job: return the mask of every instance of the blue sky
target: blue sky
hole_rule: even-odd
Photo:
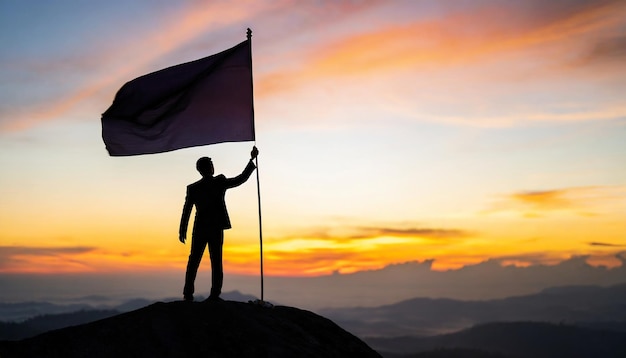
[[[514,266],[548,265],[584,255],[592,265],[621,266],[615,255],[623,255],[626,233],[623,215],[626,205],[626,67],[626,6],[620,1],[499,2],[481,1],[307,2],[275,1],[238,2],[190,1],[81,2],[3,1],[0,6],[0,198],[0,272],[8,274],[114,273],[127,271],[172,273],[183,271],[188,249],[176,240],[186,185],[198,179],[194,160],[203,155],[213,156],[217,171],[234,176],[245,166],[252,143],[232,143],[129,158],[109,158],[101,140],[100,116],[122,84],[137,76],[224,50],[245,39],[245,29],[252,27],[256,120],[268,275],[312,276],[376,269],[405,262],[434,260],[433,270],[452,270],[491,260]],[[227,195],[234,228],[226,234],[225,267],[229,273],[255,275],[258,267],[256,183],[250,182]]]

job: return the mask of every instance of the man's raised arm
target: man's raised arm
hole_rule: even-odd
[[[239,175],[235,177],[226,179],[226,188],[232,188],[240,185],[247,181],[250,176],[253,172],[256,167],[253,161],[258,155],[258,150],[255,145],[251,152],[251,158],[243,172]]]

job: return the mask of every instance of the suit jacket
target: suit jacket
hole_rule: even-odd
[[[192,208],[195,204],[196,212],[193,229],[193,236],[200,235],[202,236],[211,231],[218,230],[230,229],[231,225],[225,202],[225,194],[226,190],[243,184],[250,176],[256,167],[251,160],[242,173],[234,178],[227,178],[223,175],[208,177],[204,177],[200,180],[188,186],[180,224],[180,235],[186,234],[189,220]]]

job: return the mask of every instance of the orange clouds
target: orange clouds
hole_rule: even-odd
[[[39,103],[31,108],[19,110],[5,115],[15,116],[9,121],[0,122],[0,132],[8,132],[17,131],[29,128],[43,121],[57,119],[66,114],[80,104],[89,99],[110,83],[108,81],[97,83],[90,83],[82,88],[78,88],[72,92],[55,98],[45,103]]]
[[[548,213],[571,213],[584,216],[598,215],[602,214],[606,206],[610,206],[619,205],[619,201],[623,200],[626,195],[623,187],[575,187],[573,188],[568,188],[548,190],[520,192],[511,194],[494,204],[493,208],[485,212],[490,213],[513,211],[522,213],[523,216],[532,218],[537,217],[541,217]]]
[[[298,71],[268,73],[259,78],[259,95],[264,96],[280,89],[286,91],[295,86],[302,86],[308,81],[319,78],[333,78],[344,76],[361,76],[431,66],[466,64],[479,60],[491,61],[495,57],[526,51],[537,46],[582,47],[575,39],[583,37],[589,41],[604,41],[601,34],[624,22],[626,7],[623,2],[599,2],[579,6],[558,8],[544,13],[551,5],[537,5],[537,10],[521,12],[518,7],[502,4],[480,7],[472,11],[457,13],[452,11],[443,18],[420,20],[411,23],[385,24],[323,43],[316,44],[304,55]],[[569,63],[568,53],[561,53],[563,63]]]
[[[566,209],[571,208],[573,204],[571,199],[566,198],[567,194],[572,191],[570,190],[563,189],[561,190],[531,191],[530,192],[516,193],[511,195],[511,198],[516,201],[521,202],[537,209],[543,210]]]
[[[27,272],[31,273],[91,271],[91,267],[87,262],[80,259],[84,255],[94,251],[94,247],[37,247],[15,246],[0,246],[0,272],[18,272],[22,273]]]
[[[80,118],[91,123],[89,133],[69,124],[44,134],[48,140],[37,146],[10,141],[15,148],[6,151],[5,220],[2,237],[6,246],[30,237],[33,248],[0,249],[2,270],[70,271],[183,268],[189,248],[178,245],[174,234],[181,197],[179,190],[195,172],[182,163],[197,151],[114,161],[96,153],[98,120],[120,86],[136,76],[243,41],[247,25],[255,30],[253,47],[258,127],[266,141],[269,225],[273,230],[265,243],[266,273],[286,275],[312,275],[379,268],[395,262],[434,259],[437,270],[498,258],[517,265],[557,262],[578,253],[605,257],[623,247],[626,190],[622,185],[620,121],[626,114],[623,98],[626,3],[622,1],[481,1],[320,3],[276,2],[229,3],[200,1],[168,13],[155,11],[161,18],[120,34],[112,30],[85,50],[68,49],[32,66],[12,64],[10,69],[31,75],[7,76],[16,79],[26,78],[35,85],[14,96],[24,102],[3,105],[0,132],[24,129],[46,121]],[[258,273],[258,246],[237,229],[225,247],[226,272]],[[552,122],[545,126],[522,126],[511,132],[460,128],[443,124],[502,126],[539,121]],[[473,215],[491,189],[503,191],[482,215]],[[333,214],[358,217],[353,224],[332,221]],[[83,251],[38,247],[47,244],[71,247],[80,242]],[[560,121],[617,120],[613,122],[560,125]],[[323,230],[306,229],[294,233],[294,227],[323,226]],[[529,184],[540,190],[515,191]],[[397,225],[377,226],[376,222],[401,222]],[[32,217],[45,224],[32,227]],[[213,150],[229,152],[227,146]]]
[[[89,73],[85,73],[70,90],[59,90],[48,95],[46,99],[3,113],[6,119],[0,123],[0,132],[21,130],[32,126],[43,121],[56,120],[71,114],[87,101],[95,101],[102,105],[96,113],[92,113],[95,121],[113,98],[116,89],[133,78],[157,69],[149,67],[154,62],[163,57],[171,54],[209,30],[215,31],[221,28],[247,19],[277,5],[255,5],[251,3],[239,3],[229,6],[217,3],[198,2],[178,13],[168,14],[161,27],[154,29],[140,40],[122,35],[118,38],[100,39],[107,42],[101,46],[106,51],[91,54],[81,59],[79,55],[74,55],[73,64],[84,72],[89,67]],[[40,76],[57,76],[54,70],[60,66],[47,63],[36,67],[53,69],[48,73],[39,73]],[[20,69],[20,64],[15,64],[13,68]],[[242,28],[241,40],[245,39]],[[84,66],[76,61],[86,62]],[[68,61],[67,57],[59,61]],[[23,68],[23,72],[29,69]]]
[[[264,242],[265,274],[275,276],[312,276],[329,274],[333,272],[350,273],[365,270],[379,269],[393,263],[415,261],[433,260],[432,269],[437,271],[455,269],[492,259],[499,260],[505,265],[527,266],[541,264],[555,264],[574,256],[589,255],[589,262],[597,265],[616,266],[614,254],[625,247],[621,241],[592,228],[597,235],[575,238],[569,231],[542,229],[542,237],[533,239],[515,239],[509,236],[494,234],[488,223],[473,222],[473,226],[482,225],[481,232],[455,228],[439,228],[398,226],[342,227],[319,229],[307,233],[279,238],[267,237]],[[169,245],[135,245],[134,249],[121,244],[116,247],[0,247],[0,272],[104,272],[164,270],[183,271],[188,247]],[[583,197],[587,197],[589,203],[606,194],[605,188],[568,188],[556,190],[513,193],[508,196],[508,205],[530,206],[537,213],[552,212],[580,207]],[[227,273],[256,275],[259,270],[259,244],[228,240],[224,248],[224,266]],[[507,233],[514,226],[516,232],[524,232],[524,224],[508,223]]]
[[[423,228],[411,228],[407,229],[387,228],[363,228],[362,230],[370,235],[384,236],[412,237],[438,239],[448,239],[461,238],[470,236],[470,233],[464,230],[455,229]]]
[[[264,244],[266,270],[271,275],[307,275],[328,274],[336,271],[346,273],[383,267],[392,262],[401,262],[427,259],[435,256],[450,248],[452,244],[463,246],[469,233],[463,230],[455,229],[368,227],[344,228],[337,230],[318,230],[312,233],[284,238],[268,238]],[[235,270],[239,273],[246,260],[227,257],[230,250],[227,246],[225,256]],[[258,252],[246,252],[245,256],[250,260],[254,260]],[[232,252],[239,255],[244,253],[242,249],[233,248]],[[446,258],[442,257],[438,267],[445,265]],[[254,272],[254,266],[246,265],[252,269],[246,272]],[[471,258],[468,262],[475,263],[477,259]]]
[[[255,67],[255,93],[263,113],[274,110],[268,117],[290,117],[280,125],[311,125],[321,123],[323,118],[338,117],[345,123],[350,119],[370,116],[380,124],[383,118],[399,118],[425,122],[493,128],[540,122],[572,122],[618,120],[626,115],[626,108],[617,93],[623,92],[624,73],[619,64],[623,59],[619,28],[626,23],[626,4],[618,1],[581,1],[574,4],[546,2],[480,3],[460,11],[450,5],[441,16],[402,17],[394,22],[381,20],[332,36],[328,35],[299,48],[285,49],[272,54],[273,58],[285,59],[285,66]],[[313,117],[308,110],[293,116],[285,112],[285,103],[298,103],[300,108],[315,108]],[[258,61],[276,64],[276,60],[256,57]]]
[[[144,248],[140,251],[122,251],[86,246],[66,246],[62,247],[46,246],[0,246],[0,273],[62,273],[85,272],[99,272],[138,271],[172,269],[181,269],[187,256],[178,256],[165,250],[148,250]]]
[[[590,62],[610,62],[621,63],[626,57],[626,36],[622,35],[618,35],[600,41],[592,48],[587,57],[583,58],[581,62],[583,63]]]
[[[60,61],[72,63],[85,73],[72,88],[49,94],[44,100],[32,102],[16,110],[4,111],[5,120],[0,123],[0,131],[13,131],[30,127],[40,122],[64,117],[89,101],[97,102],[103,111],[117,88],[130,79],[156,69],[154,64],[191,44],[209,32],[217,33],[230,27],[242,27],[241,40],[247,23],[253,22],[266,25],[266,32],[280,34],[284,43],[305,35],[311,39],[297,47],[270,47],[274,52],[257,52],[273,59],[257,58],[256,63],[275,63],[275,57],[287,63],[276,70],[255,66],[256,94],[260,99],[318,85],[317,80],[343,84],[341,78],[348,77],[361,80],[368,77],[395,75],[399,72],[472,65],[478,62],[504,61],[533,52],[535,56],[543,56],[563,67],[587,65],[600,58],[623,58],[624,43],[613,31],[624,23],[626,5],[621,1],[581,1],[572,3],[534,2],[527,6],[520,3],[478,3],[470,8],[456,9],[454,4],[441,4],[444,13],[437,16],[419,16],[414,19],[403,17],[398,22],[366,16],[376,11],[402,13],[419,11],[419,7],[374,1],[362,3],[304,7],[313,15],[303,16],[300,3],[282,2],[248,2],[242,3],[196,2],[180,11],[165,15],[158,28],[138,30],[144,32],[135,36],[124,34],[114,39],[94,39],[102,44],[99,53],[65,56]],[[274,11],[285,17],[296,16],[306,23],[303,33],[284,34],[271,23]],[[593,113],[610,113],[610,119],[625,114],[623,107],[609,109],[593,109]],[[347,22],[358,23],[359,16],[364,17],[360,25],[348,30],[338,25]],[[315,37],[317,26],[330,29]],[[55,65],[44,64],[37,68],[59,68]],[[542,120],[551,120],[551,116],[542,116]],[[337,26],[336,35],[330,30]],[[566,114],[556,119],[568,118]]]

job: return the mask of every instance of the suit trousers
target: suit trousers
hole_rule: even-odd
[[[212,276],[212,286],[210,295],[217,298],[221,293],[223,281],[223,267],[222,262],[223,242],[224,234],[222,229],[216,229],[202,235],[192,235],[191,250],[186,271],[183,293],[186,297],[193,295],[195,288],[194,284],[197,273],[205,248],[208,247],[210,257]]]

